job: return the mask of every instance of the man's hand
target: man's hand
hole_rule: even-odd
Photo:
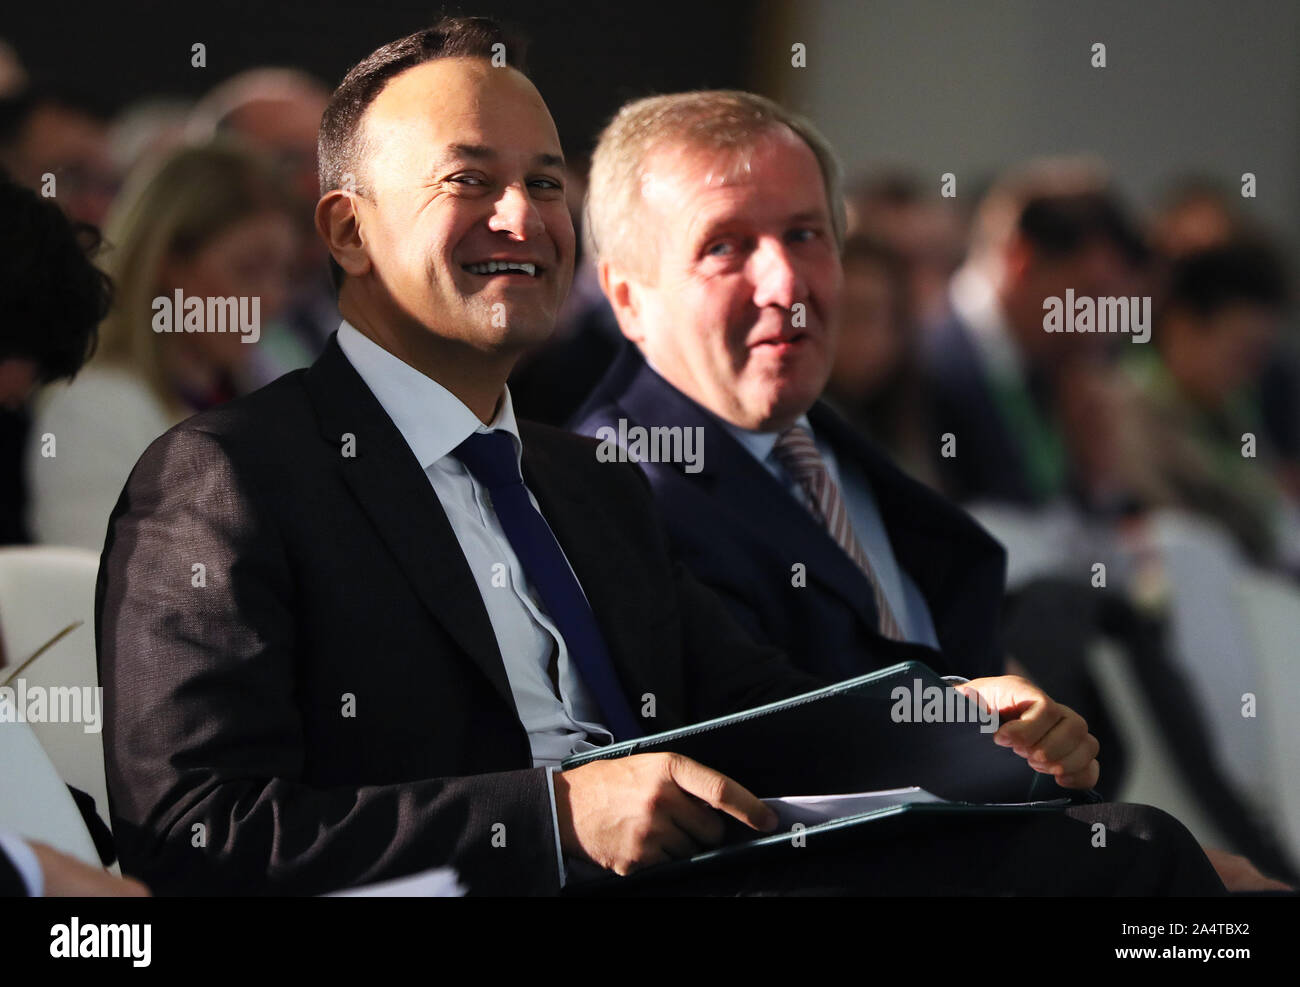
[[[654,753],[593,762],[553,776],[561,844],[565,852],[625,876],[636,870],[665,861],[688,857],[720,842],[725,832],[720,810],[756,830],[767,832],[777,828],[777,815],[757,797],[731,779],[682,755]]]
[[[994,735],[994,741],[1003,746],[1010,746],[1038,772],[1053,775],[1057,784],[1065,788],[1088,789],[1097,783],[1100,771],[1096,758],[1100,743],[1089,733],[1086,721],[1071,709],[1055,702],[1036,686],[1019,676],[1000,676],[973,680],[953,687],[969,697],[997,711],[1001,725]]]
[[[92,866],[41,843],[31,842],[31,846],[40,865],[44,879],[44,896],[49,897],[83,897],[150,896],[150,892],[146,886],[131,878],[119,877],[100,867]]]

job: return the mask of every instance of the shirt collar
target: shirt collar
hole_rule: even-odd
[[[709,412],[729,434],[733,436],[742,446],[762,464],[767,465],[781,432],[762,432],[745,429],[735,425],[715,414]],[[815,439],[815,435],[806,414],[799,417],[794,424],[802,427]],[[643,353],[643,358],[649,369],[662,379],[667,380],[650,359]]]
[[[485,426],[470,409],[446,388],[394,355],[347,322],[342,320],[337,337],[340,348],[394,423],[421,465],[425,469],[444,458],[473,433],[503,430],[513,438],[517,456],[523,451],[508,386],[504,388],[495,418]]]
[[[761,432],[744,429],[722,420],[723,427],[752,455],[761,463],[766,464],[772,455],[774,447],[782,432]],[[815,439],[815,434],[806,414],[800,416],[793,425],[804,428]]]
[[[1009,329],[992,280],[987,274],[968,264],[957,271],[950,283],[950,300],[954,313],[970,328],[972,339],[980,356],[988,368],[999,377],[1019,378],[1023,373],[1020,355]]]

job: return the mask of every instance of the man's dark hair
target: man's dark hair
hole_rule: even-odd
[[[70,221],[54,201],[12,181],[0,171],[0,268],[0,360],[18,357],[33,359],[41,382],[73,377],[93,352],[97,339],[97,328],[110,309],[113,283],[90,259],[101,239],[95,227]]]
[[[1130,263],[1141,265],[1148,259],[1149,252],[1142,235],[1125,210],[1113,196],[1103,191],[1085,191],[1072,194],[1037,195],[1028,199],[1020,213],[1017,225],[1018,232],[1042,255],[1055,260],[1068,257],[1097,242],[1107,243],[1118,249]]]
[[[490,19],[478,17],[448,17],[427,28],[380,47],[352,68],[333,93],[323,115],[318,138],[318,164],[321,195],[344,186],[346,176],[353,175],[355,190],[366,195],[362,166],[366,151],[361,124],[365,112],[391,79],[408,69],[432,60],[453,57],[501,58],[508,65],[523,73],[526,43],[521,36]],[[330,268],[336,290],[342,285],[343,271],[331,257]]]
[[[1261,240],[1239,240],[1189,253],[1174,262],[1169,271],[1163,310],[1181,310],[1202,319],[1210,317],[1235,304],[1251,304],[1280,311],[1289,303],[1289,291],[1284,262],[1272,245]]]

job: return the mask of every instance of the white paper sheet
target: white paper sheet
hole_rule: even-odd
[[[461,897],[467,892],[459,883],[455,871],[450,868],[435,868],[401,878],[334,892],[322,896],[329,897]]]
[[[814,796],[789,796],[762,800],[777,812],[783,828],[788,828],[796,822],[808,826],[903,804],[914,803],[940,803],[946,801],[918,787],[903,788],[870,792]]]

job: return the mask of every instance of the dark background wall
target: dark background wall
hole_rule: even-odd
[[[273,0],[221,0],[214,4],[146,3],[7,4],[0,22],[0,36],[13,46],[36,81],[57,83],[86,94],[106,112],[147,96],[197,96],[236,72],[259,65],[292,65],[313,73],[333,86],[351,65],[382,44],[431,23],[442,13],[481,14],[511,21],[531,38],[531,74],[550,105],[567,151],[580,154],[616,108],[629,97],[690,88],[745,86],[757,17],[755,4],[734,0],[656,2],[652,10],[635,4],[593,0],[440,4],[408,0],[284,2]],[[191,45],[199,41],[207,46],[207,68],[191,68]]]
[[[570,157],[583,153],[611,113],[630,96],[700,87],[741,86],[772,95],[805,112],[827,132],[852,174],[880,164],[906,165],[935,181],[945,171],[957,172],[963,201],[997,170],[1036,155],[1084,152],[1102,156],[1134,199],[1146,203],[1172,178],[1192,171],[1223,179],[1231,188],[1247,170],[1259,178],[1258,198],[1242,204],[1292,243],[1300,217],[1300,4],[1292,0],[1089,0],[796,0],[657,0],[652,4],[590,0],[461,3],[231,0],[202,6],[171,2],[8,4],[0,28],[36,79],[80,89],[108,112],[149,95],[196,97],[239,70],[272,63],[299,66],[333,85],[352,64],[379,45],[435,20],[441,13],[481,13],[510,20],[532,38],[531,73],[549,104]],[[1089,47],[1094,40],[1108,44],[1108,68],[1089,67]],[[190,46],[198,40],[207,45],[207,68],[190,67]],[[807,46],[807,67],[790,66],[790,45],[797,41]]]

